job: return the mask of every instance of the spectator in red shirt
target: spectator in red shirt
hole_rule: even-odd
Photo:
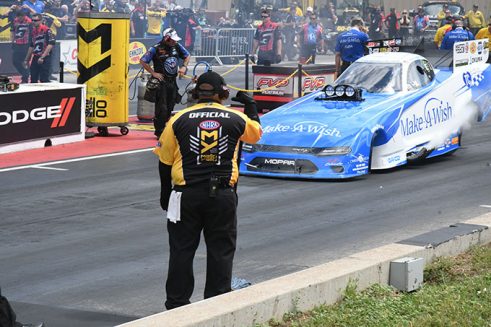
[[[51,59],[51,51],[55,44],[55,38],[49,28],[42,23],[42,14],[36,14],[32,16],[33,27],[30,39],[28,52],[25,61],[25,67],[31,61],[30,71],[31,75],[31,83],[44,82],[49,82]]]
[[[25,58],[29,48],[29,39],[31,31],[31,19],[27,16],[25,11],[19,8],[16,12],[16,17],[13,22],[11,26],[11,37],[13,52],[12,61],[14,66],[21,76],[21,83],[28,83],[29,74],[29,70],[25,67],[23,63],[23,59]]]

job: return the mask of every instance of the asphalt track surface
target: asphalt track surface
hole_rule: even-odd
[[[159,186],[156,157],[148,150],[135,153],[12,170],[0,171],[0,284],[2,291],[12,302],[21,322],[46,321],[49,327],[64,326],[110,326],[162,311],[165,297],[164,287],[168,256],[168,242],[163,214],[159,206]],[[455,154],[420,165],[407,166],[349,181],[303,181],[241,177],[239,185],[239,235],[233,275],[256,283],[316,265],[357,252],[410,237],[491,211],[491,121],[464,132],[463,145]],[[206,257],[205,246],[201,244],[195,259],[196,285],[192,301],[202,300]],[[151,135],[144,138],[152,144]]]

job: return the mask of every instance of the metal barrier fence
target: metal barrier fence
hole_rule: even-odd
[[[252,52],[255,29],[253,28],[227,28],[217,29],[208,28],[197,31],[193,56],[200,60],[211,61],[216,61],[219,65],[228,64],[235,64],[242,60],[244,55]]]

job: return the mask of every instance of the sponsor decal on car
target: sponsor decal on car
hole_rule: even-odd
[[[293,125],[286,125],[279,123],[275,125],[271,126],[265,126],[263,129],[263,134],[276,133],[280,132],[299,133],[316,134],[320,136],[331,136],[339,138],[341,137],[341,132],[336,128],[332,128],[325,124],[317,122],[309,121],[304,122],[300,122]]]
[[[406,117],[400,120],[401,127],[401,131],[403,136],[407,136],[418,133],[424,130],[440,124],[445,122],[452,118],[452,108],[449,103],[437,98],[429,98],[424,107],[423,115],[412,114],[412,117]]]

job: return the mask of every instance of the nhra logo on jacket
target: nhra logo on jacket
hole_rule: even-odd
[[[197,155],[197,164],[210,163],[219,165],[221,162],[221,155],[228,150],[228,145],[229,135],[223,135],[223,130],[220,122],[213,120],[206,120],[199,123],[196,131],[196,135],[190,135],[190,150]],[[191,113],[192,114],[223,114],[225,113],[213,112],[201,112],[197,113]]]

